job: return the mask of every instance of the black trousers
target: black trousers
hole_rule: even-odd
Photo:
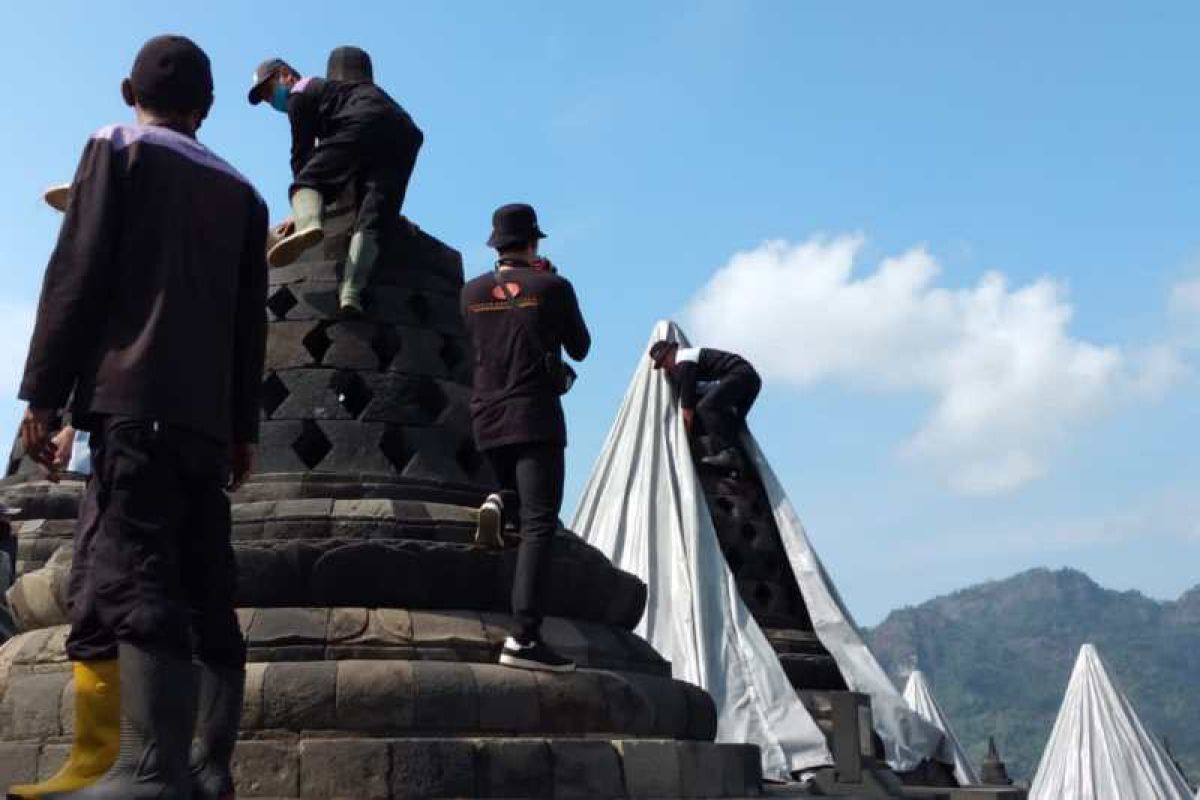
[[[745,420],[761,389],[761,379],[753,369],[741,369],[730,373],[720,380],[717,385],[705,393],[697,403],[695,411],[710,439],[713,452],[735,446],[741,424]]]
[[[498,481],[505,504],[505,518],[518,520],[521,534],[512,591],[512,611],[516,627],[512,634],[520,641],[527,642],[538,638],[544,613],[544,598],[562,501],[565,472],[563,447],[557,444],[530,443],[511,445],[484,451]]]
[[[294,180],[292,191],[300,187],[316,189],[327,199],[337,198],[348,185],[353,184],[360,201],[354,230],[375,235],[382,240],[400,212],[423,139],[420,131],[395,129],[385,125],[380,130],[366,129],[344,132],[318,144],[311,157]]]
[[[117,642],[164,648],[183,658],[195,657],[215,667],[241,668],[245,662],[245,645],[234,610],[236,570],[231,542],[230,504],[224,488],[228,475],[228,445],[194,432],[149,421],[109,417],[93,436],[93,473],[76,533],[77,547],[70,580],[72,629],[67,645],[72,659],[114,658]]]

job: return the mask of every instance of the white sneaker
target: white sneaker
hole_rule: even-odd
[[[503,512],[504,506],[502,498],[497,494],[490,494],[479,508],[477,526],[475,534],[475,542],[476,546],[492,549],[501,549],[504,545],[502,538]]]
[[[555,652],[539,640],[523,644],[511,636],[506,638],[499,660],[500,665],[532,670],[555,672],[572,672],[576,670],[575,663]]]

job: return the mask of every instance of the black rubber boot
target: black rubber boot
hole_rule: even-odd
[[[243,701],[245,676],[244,670],[223,669],[201,664],[199,668],[199,697],[196,736],[191,755],[192,800],[234,800],[235,790],[231,770],[231,761],[237,738]]]
[[[184,800],[191,796],[189,753],[196,713],[196,675],[192,662],[159,650],[122,643],[119,650],[121,729],[120,750],[114,766],[97,782],[81,790],[45,795],[45,800]]]

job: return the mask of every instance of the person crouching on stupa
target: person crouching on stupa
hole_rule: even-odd
[[[557,274],[550,262],[538,256],[538,241],[546,235],[540,230],[534,209],[525,203],[501,206],[493,215],[493,231],[487,244],[499,252],[494,269],[466,283],[461,294],[461,309],[476,356],[471,407],[475,444],[491,466],[502,493],[490,495],[480,510],[477,543],[499,547],[506,517],[519,523],[520,541],[512,590],[512,612],[516,626],[502,648],[499,663],[515,667],[552,671],[572,671],[575,665],[543,644],[541,637],[545,590],[563,496],[566,426],[560,396],[568,390],[575,374],[562,361],[562,350],[578,362],[585,358],[592,343],[571,283]]]
[[[372,82],[331,80],[302,76],[282,58],[267,59],[257,68],[247,97],[252,106],[267,101],[272,108],[288,116],[292,132],[291,167],[295,178],[290,190],[293,218],[283,238],[272,247],[267,258],[272,267],[286,266],[323,239],[322,214],[325,202],[335,200],[349,184],[355,185],[359,205],[338,299],[341,315],[355,318],[363,313],[363,295],[389,227],[395,226],[424,136],[407,112],[383,90]]]
[[[70,599],[74,634],[79,609],[90,608],[117,645],[119,691],[76,700],[77,724],[72,755],[112,732],[111,698],[119,694],[119,748],[111,768],[88,786],[32,795],[60,800],[131,800],[232,797],[230,766],[242,706],[246,649],[234,610],[235,570],[228,489],[237,489],[250,473],[259,426],[259,393],[265,350],[267,208],[258,193],[236,170],[194,138],[213,101],[210,59],[196,44],[182,36],[160,36],[145,43],[120,91],[136,112],[137,124],[111,125],[94,134],[85,147],[44,281],[19,396],[29,403],[20,427],[25,452],[42,466],[52,467],[56,450],[49,437],[56,411],[69,405],[74,426],[89,432],[99,517],[85,580]],[[109,682],[106,669],[95,671],[98,686]],[[79,715],[81,699],[91,710]]]

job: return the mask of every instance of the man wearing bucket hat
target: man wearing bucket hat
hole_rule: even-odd
[[[322,216],[324,204],[340,195],[347,185],[354,184],[360,201],[339,294],[339,308],[345,316],[360,316],[363,311],[363,294],[388,230],[395,226],[424,136],[407,112],[375,83],[361,80],[345,81],[302,76],[286,62],[274,57],[258,65],[247,97],[252,106],[267,101],[272,108],[288,116],[292,132],[291,164],[294,178],[290,191],[294,225],[267,255],[272,267],[287,265],[323,239]],[[365,67],[358,59],[357,70]]]
[[[761,388],[761,379],[751,364],[740,355],[710,348],[680,348],[676,342],[658,341],[652,345],[649,355],[655,369],[664,369],[677,390],[684,423],[689,434],[693,431],[695,417],[699,416],[710,439],[710,454],[702,457],[701,463],[720,469],[733,469],[738,463],[736,444],[739,429],[754,403]],[[699,388],[706,384],[708,389],[702,393]]]
[[[579,362],[590,350],[590,337],[571,283],[558,275],[549,261],[538,257],[538,241],[544,237],[533,208],[526,204],[509,204],[497,209],[493,216],[493,230],[487,244],[499,252],[495,269],[468,282],[461,292],[461,308],[476,357],[471,408],[476,446],[492,467],[500,492],[489,496],[480,510],[477,543],[498,546],[506,517],[520,526],[520,541],[512,591],[512,611],[516,627],[503,646],[499,662],[513,667],[566,672],[575,665],[543,644],[540,635],[545,589],[563,493],[566,428],[560,395],[566,391],[573,375],[562,361],[562,350]]]
[[[228,488],[240,486],[250,471],[260,412],[258,393],[264,359],[267,210],[245,178],[194,138],[213,101],[210,60],[196,44],[181,36],[159,36],[145,43],[121,88],[124,100],[136,110],[137,124],[108,126],[92,136],[84,150],[44,283],[19,396],[30,403],[20,429],[25,452],[41,465],[52,468],[56,450],[49,437],[57,411],[69,406],[73,425],[90,432],[96,507],[95,539],[82,587],[71,586],[72,641],[79,641],[82,608],[95,613],[97,646],[117,653],[88,662],[74,650],[76,735],[65,770],[41,785],[9,788],[9,797],[85,800],[232,797],[229,767],[243,698],[245,647],[233,608],[234,570]]]

